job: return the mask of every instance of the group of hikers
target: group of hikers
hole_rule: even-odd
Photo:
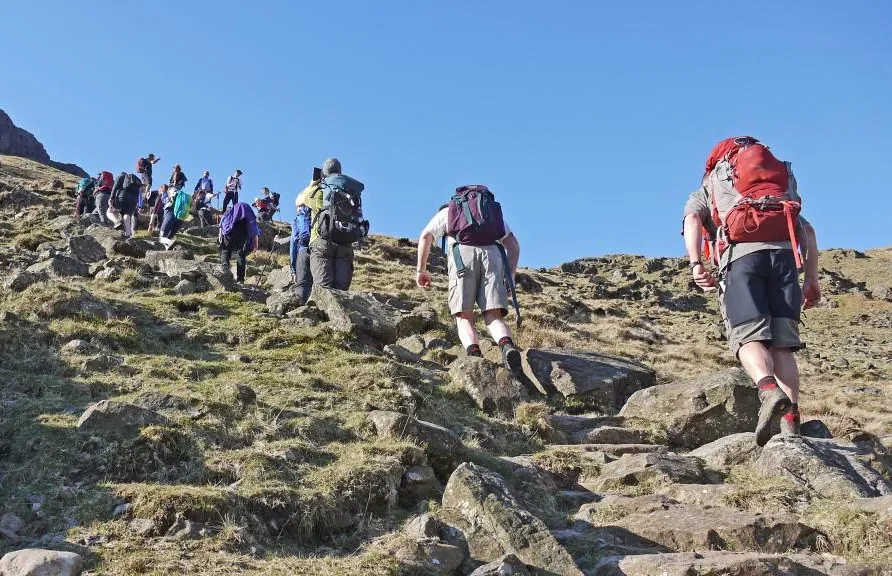
[[[763,446],[777,431],[798,435],[801,418],[798,405],[799,373],[793,353],[804,347],[799,334],[800,312],[820,302],[817,243],[814,228],[800,215],[801,201],[790,163],[778,160],[764,144],[749,136],[724,139],[714,147],[707,160],[700,187],[686,200],[682,228],[692,281],[704,291],[716,291],[730,349],[758,388],[760,403],[755,442]],[[460,186],[428,223],[419,236],[415,280],[420,289],[429,289],[433,282],[427,266],[432,247],[440,238],[448,261],[448,306],[467,356],[482,356],[476,325],[475,304],[493,341],[498,344],[505,367],[516,375],[522,374],[521,355],[505,319],[512,303],[520,326],[520,314],[514,284],[521,244],[503,218],[501,206],[486,185]],[[298,194],[291,236],[274,240],[290,246],[290,267],[296,296],[305,304],[314,284],[330,289],[349,290],[354,272],[354,245],[368,235],[369,225],[362,212],[363,183],[342,173],[341,162],[331,157],[315,170],[310,184]],[[152,209],[150,233],[161,219],[160,240],[168,249],[190,206],[181,196],[186,180],[178,164],[168,183],[152,193],[152,166],[159,161],[151,154],[138,162],[139,185],[135,175],[123,173],[116,179],[104,171],[94,181],[96,214],[101,221],[112,208],[120,213],[125,236],[130,236],[140,192]],[[237,170],[226,182],[219,236],[221,265],[227,268],[234,253],[237,257],[237,281],[244,282],[247,255],[258,247],[259,230],[252,206],[238,201],[242,172]],[[207,171],[194,189],[191,206],[203,225],[208,223],[206,211],[216,193]],[[252,204],[266,220],[278,210],[279,196],[264,188],[264,196]],[[799,283],[800,269],[804,272],[804,284]]]

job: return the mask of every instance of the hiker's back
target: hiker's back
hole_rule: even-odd
[[[494,195],[485,185],[466,185],[458,188],[448,204],[448,220],[446,234],[460,244],[472,246],[485,246],[494,245],[506,235],[506,229],[500,204],[496,201]]]
[[[363,217],[362,201],[363,183],[351,177],[341,174],[332,174],[322,179],[320,185],[322,196],[322,206],[317,215],[319,237],[338,245],[350,245],[362,239],[368,234],[369,224]]]

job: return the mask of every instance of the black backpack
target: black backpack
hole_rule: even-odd
[[[315,220],[318,224],[319,237],[338,245],[351,245],[368,235],[369,227],[369,222],[363,218],[361,195],[365,185],[349,176],[334,174],[323,179],[319,184],[323,194],[322,208],[318,211]]]
[[[126,175],[124,179],[123,186],[125,192],[132,195],[136,195],[140,193],[143,185],[140,177],[131,173]]]

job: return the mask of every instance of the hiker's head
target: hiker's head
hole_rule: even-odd
[[[240,170],[236,170],[235,173],[236,177],[238,177],[242,175],[242,171]]]
[[[209,171],[207,170],[205,170],[203,174],[204,177],[209,177]]]
[[[332,174],[341,174],[342,169],[340,161],[336,158],[332,157],[325,160],[322,167],[322,172],[323,176],[328,176]]]
[[[264,196],[268,196],[270,195],[270,191],[267,186],[262,188],[262,194],[263,192]]]
[[[167,184],[162,184],[159,188],[159,192],[163,193],[167,191],[169,187],[169,185]]]
[[[155,156],[153,153],[149,153],[151,154],[148,154],[147,159],[150,161],[154,160]]]
[[[175,164],[174,166],[174,170],[175,172],[179,172],[181,170],[181,166],[179,164]]]

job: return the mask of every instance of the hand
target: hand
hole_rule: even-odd
[[[276,242],[278,242],[280,239],[280,237],[277,233],[274,237],[273,241]]]
[[[716,289],[716,280],[714,275],[701,264],[698,264],[692,268],[692,276],[695,283],[704,291],[711,291]]]
[[[430,288],[431,284],[431,276],[429,272],[425,271],[417,271],[416,274],[416,284],[420,287],[425,289]]]
[[[816,279],[810,279],[806,278],[802,287],[802,295],[803,301],[802,306],[805,310],[812,308],[821,301],[821,295],[819,283]]]

